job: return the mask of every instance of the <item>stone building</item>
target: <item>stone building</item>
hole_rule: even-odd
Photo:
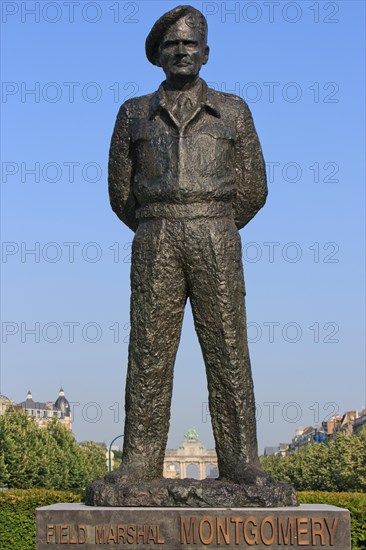
[[[360,415],[354,420],[353,427],[353,433],[357,435],[361,432],[362,429],[366,427],[366,407],[364,407]]]
[[[334,416],[329,419],[322,421],[320,426],[309,426],[305,428],[297,428],[294,437],[291,442],[283,452],[281,452],[281,445],[277,448],[271,447],[265,447],[265,455],[271,454],[284,456],[298,451],[303,447],[315,443],[324,443],[335,438],[339,432],[351,435],[358,435],[366,425],[366,408],[364,407],[360,413],[356,410],[346,411],[342,416],[338,415]]]
[[[12,406],[13,402],[7,397],[4,395],[0,393],[0,415],[3,414],[8,407]]]
[[[163,475],[167,478],[178,478],[182,479],[193,476],[187,475],[187,470],[190,465],[196,466],[198,470],[198,479],[202,480],[209,477],[213,478],[218,477],[217,460],[216,450],[212,449],[206,449],[201,442],[198,434],[194,427],[185,434],[183,444],[177,449],[167,449],[165,454]]]
[[[65,396],[64,390],[61,387],[58,397],[54,403],[50,401],[48,402],[38,402],[33,400],[32,393],[29,391],[24,401],[15,406],[16,409],[23,409],[30,416],[35,418],[37,423],[41,426],[45,426],[53,418],[55,418],[69,430],[71,431],[72,427],[72,417],[69,403]]]

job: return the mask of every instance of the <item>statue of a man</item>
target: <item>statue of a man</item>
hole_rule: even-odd
[[[209,405],[217,454],[220,478],[236,481],[242,479],[243,471],[258,468],[254,393],[247,341],[241,242],[238,230],[245,226],[265,203],[267,192],[264,160],[249,108],[240,97],[211,90],[199,76],[200,68],[208,62],[207,22],[203,15],[191,6],[179,6],[162,16],[154,25],[146,41],[146,53],[150,62],[163,69],[166,79],[155,93],[127,100],[119,111],[111,143],[109,167],[109,188],[112,208],[121,220],[136,233],[132,244],[131,295],[131,326],[126,393],[126,415],[122,466],[112,474],[114,480],[149,481],[161,478],[169,425],[174,364],[180,337],[185,304],[189,298],[206,368],[209,394]]]

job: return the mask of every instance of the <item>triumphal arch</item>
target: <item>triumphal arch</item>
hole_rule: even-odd
[[[198,466],[198,479],[202,480],[213,475],[212,471],[217,471],[217,457],[215,449],[206,449],[203,445],[195,428],[191,428],[184,436],[184,440],[181,446],[177,449],[167,449],[165,453],[164,466],[164,477],[169,478],[176,478],[183,479],[188,477],[187,472],[188,466],[193,465]],[[211,475],[207,475],[208,466],[212,466]]]

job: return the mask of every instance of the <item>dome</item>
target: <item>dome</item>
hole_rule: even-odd
[[[54,406],[67,416],[70,414],[70,406],[68,401],[65,396],[64,392],[65,391],[61,388],[59,392],[59,395],[57,399],[54,404]]]
[[[25,408],[27,408],[31,409],[35,408],[35,403],[33,400],[32,392],[29,390],[27,394],[25,402],[23,402],[25,406]]]

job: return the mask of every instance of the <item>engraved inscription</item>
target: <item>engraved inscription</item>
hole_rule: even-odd
[[[50,543],[66,545],[67,544],[71,545],[73,544],[77,544],[81,545],[87,543],[87,527],[84,525],[56,524],[47,524],[46,529],[46,544],[52,544]]]
[[[180,544],[185,545],[196,545],[201,544],[205,546],[216,545],[236,545],[255,546],[260,544],[270,547],[275,544],[283,546],[306,546],[321,547],[326,545],[334,546],[338,522],[337,518],[332,519],[317,517],[301,517],[297,518],[283,516],[279,517],[267,516],[261,519],[250,516],[246,518],[240,517],[211,517],[207,515],[200,517],[194,517],[180,516]]]
[[[161,527],[158,525],[147,525],[125,524],[121,524],[115,525],[108,524],[104,525],[95,525],[95,545],[116,544],[126,545],[139,544],[147,545],[150,544],[163,545],[165,542],[161,532]]]
[[[83,545],[87,548],[98,546],[138,548],[155,548],[159,546],[170,550],[172,544],[179,544],[183,547],[210,548],[228,547],[249,548],[255,547],[268,548],[340,548],[339,541],[343,531],[338,517],[316,515],[275,513],[269,510],[264,514],[256,514],[254,509],[248,513],[233,509],[220,512],[216,515],[208,510],[202,515],[179,511],[176,516],[175,530],[170,528],[165,519],[151,516],[152,522],[145,518],[139,523],[128,522],[118,523],[118,519],[113,522],[90,523],[83,518],[79,523],[45,523],[42,529],[45,544],[51,548],[62,546],[78,547]]]

